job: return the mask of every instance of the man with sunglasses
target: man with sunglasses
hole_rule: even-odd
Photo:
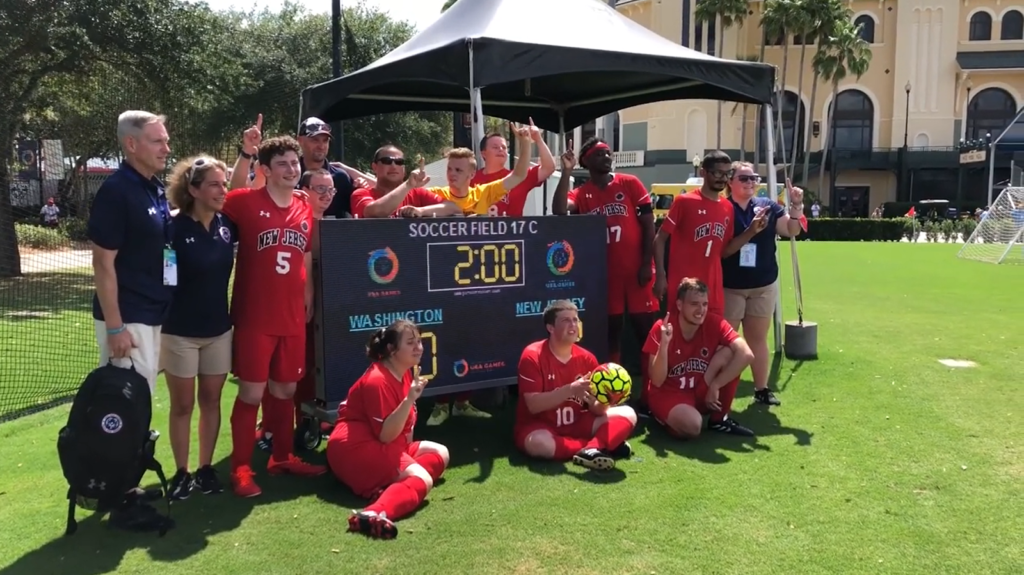
[[[720,316],[725,316],[721,257],[726,242],[732,239],[734,222],[732,205],[722,197],[733,174],[731,158],[723,152],[717,150],[707,153],[701,164],[702,187],[699,191],[677,195],[655,238],[654,249],[656,268],[654,294],[659,300],[670,287],[673,294],[683,277],[697,278],[708,286],[708,312]],[[671,237],[670,258],[666,274],[665,247]]]
[[[435,216],[439,217],[455,215],[460,212],[455,204],[422,187],[416,187],[417,182],[422,186],[428,179],[423,172],[423,162],[421,158],[419,168],[406,183],[406,162],[403,152],[395,145],[386,145],[376,151],[371,165],[376,179],[374,187],[359,189],[351,197],[351,212],[355,218],[382,218],[407,216],[416,217]]]

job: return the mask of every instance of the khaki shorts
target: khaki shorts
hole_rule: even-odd
[[[767,286],[750,289],[724,289],[725,303],[725,316],[731,323],[749,317],[773,317],[779,291],[778,280]]]
[[[213,338],[190,338],[163,334],[161,346],[161,368],[171,375],[183,378],[193,378],[199,375],[221,375],[230,373],[232,365],[232,331],[230,330],[220,336]]]
[[[135,347],[131,350],[130,359],[111,359],[105,322],[94,319],[94,328],[99,350],[99,360],[98,365],[101,367],[109,363],[119,367],[128,368],[132,366],[147,379],[151,390],[151,394],[155,393],[161,342],[161,327],[134,323],[125,324],[127,331],[131,334]]]

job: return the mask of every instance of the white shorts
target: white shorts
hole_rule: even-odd
[[[127,368],[134,365],[135,369],[146,378],[150,386],[151,394],[155,394],[156,383],[159,367],[161,332],[161,326],[152,326],[135,323],[126,324],[127,330],[131,335],[136,347],[131,351],[131,362],[126,358],[111,360],[106,325],[104,321],[94,320],[95,333],[99,350],[99,367],[111,363],[119,367]]]

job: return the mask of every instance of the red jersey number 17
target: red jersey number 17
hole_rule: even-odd
[[[617,225],[615,226],[609,226],[607,229],[607,244],[618,243],[621,239],[622,227]]]

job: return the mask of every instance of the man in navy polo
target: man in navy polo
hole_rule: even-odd
[[[177,263],[170,245],[172,241],[171,216],[163,185],[155,176],[163,171],[170,151],[164,117],[143,111],[126,111],[118,117],[117,134],[125,159],[118,170],[103,183],[95,197],[88,224],[88,236],[92,244],[95,290],[93,314],[101,367],[110,361],[124,367],[132,365],[149,380],[151,390],[155,390],[160,351],[160,332],[171,302],[173,288],[177,282]]]

